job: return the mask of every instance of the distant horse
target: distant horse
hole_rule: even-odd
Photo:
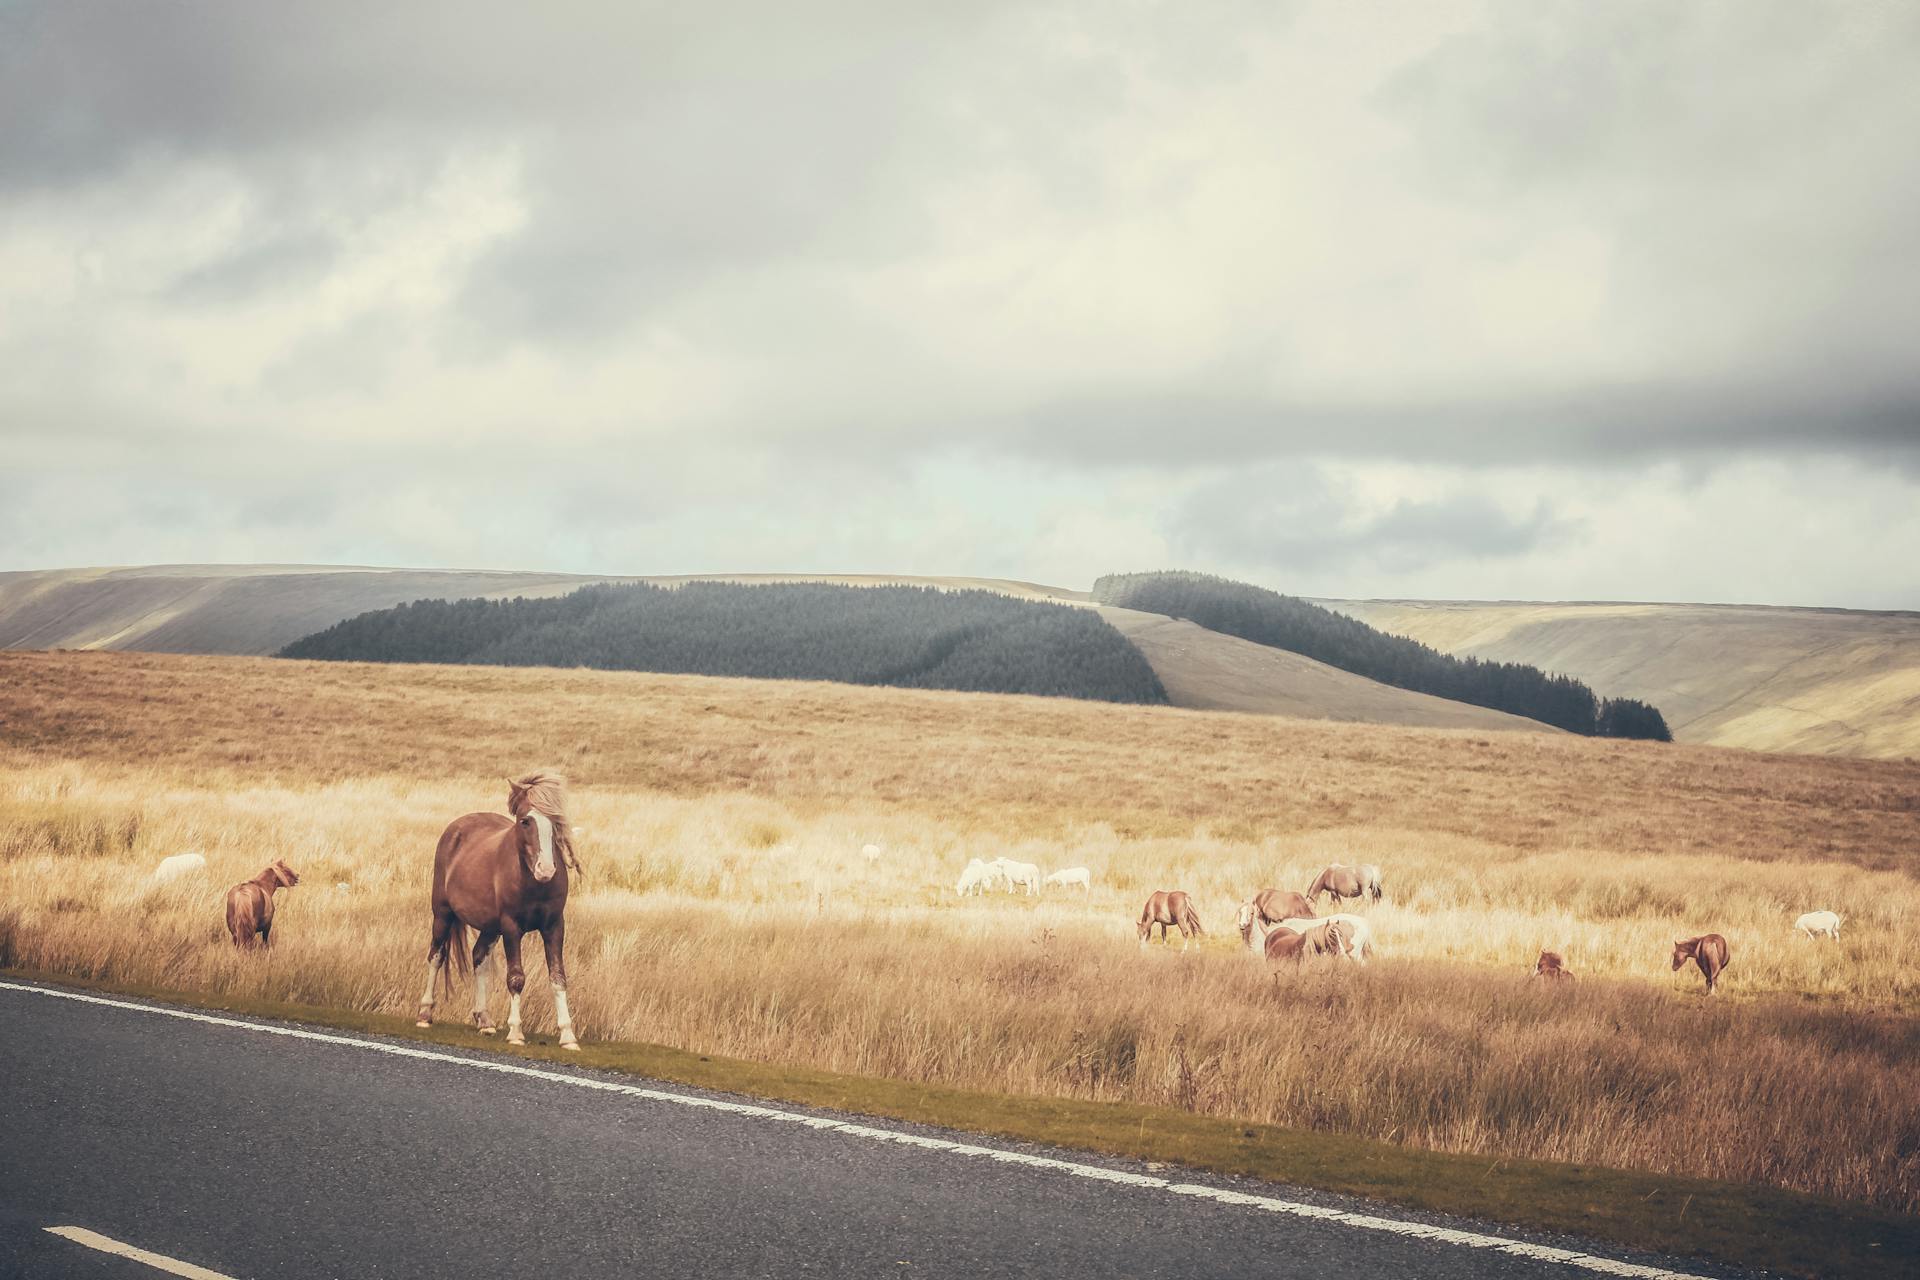
[[[1532,976],[1552,982],[1574,979],[1574,973],[1565,966],[1563,959],[1558,953],[1541,950]]]
[[[1039,892],[1041,882],[1040,869],[1036,864],[1012,860],[1003,856],[994,860],[987,865],[1006,880],[1006,889],[1010,893],[1018,886],[1023,886],[1029,896]]]
[[[205,856],[199,853],[184,853],[163,858],[157,866],[153,874],[154,881],[163,883],[198,873],[205,870],[207,864]]]
[[[1285,962],[1299,963],[1308,955],[1329,955],[1339,958],[1352,956],[1351,926],[1342,920],[1330,919],[1309,930],[1298,932],[1288,929],[1275,928],[1267,934],[1264,949],[1269,964],[1276,967]]]
[[[509,779],[508,816],[492,813],[470,813],[452,822],[441,835],[435,854],[431,896],[432,924],[427,983],[416,1025],[431,1026],[436,978],[451,992],[449,957],[474,974],[473,1023],[485,1035],[495,1031],[487,1009],[487,980],[491,948],[498,939],[506,952],[509,1001],[508,1044],[525,1044],[520,1011],[525,979],[520,946],[526,932],[541,933],[562,1049],[580,1048],[570,1018],[564,957],[564,913],[569,887],[569,867],[579,870],[565,808],[565,779],[553,772],[536,772],[516,781]],[[466,928],[477,931],[470,958],[466,949]]]
[[[275,912],[275,891],[283,887],[290,888],[299,883],[299,876],[282,860],[276,860],[254,878],[234,886],[228,892],[226,902],[226,923],[235,946],[244,950],[259,946],[270,946],[270,933]]]
[[[1146,946],[1154,926],[1159,925],[1161,942],[1166,942],[1169,926],[1177,926],[1183,937],[1183,951],[1187,949],[1193,937],[1204,936],[1204,931],[1191,903],[1190,896],[1183,891],[1170,891],[1160,890],[1153,893],[1147,901],[1137,923],[1139,943],[1142,948]]]
[[[989,864],[977,858],[972,858],[961,874],[955,885],[956,896],[967,896],[976,892],[984,892],[996,876]]]
[[[1370,898],[1378,902],[1383,893],[1379,868],[1371,865],[1356,867],[1333,864],[1324,869],[1303,894],[1310,903],[1316,903],[1322,892],[1331,894],[1335,900]]]
[[[870,843],[863,845],[861,854],[869,864],[874,864],[879,860],[883,852],[882,847],[876,844]]]
[[[1090,893],[1090,870],[1085,867],[1073,867],[1056,870],[1045,877],[1044,885],[1058,885],[1062,887],[1077,885]]]
[[[1338,935],[1342,942],[1344,955],[1363,964],[1372,957],[1371,926],[1364,916],[1343,913],[1324,917],[1292,917],[1268,924],[1255,919],[1251,926],[1258,929],[1266,939],[1271,939],[1275,932],[1307,933],[1330,921],[1339,922],[1344,926]]]
[[[1838,914],[1831,911],[1816,911],[1803,914],[1795,920],[1794,927],[1810,939],[1818,935],[1824,935],[1837,940],[1842,919]]]
[[[1250,951],[1258,950],[1252,938],[1256,923],[1262,926],[1263,935],[1266,927],[1288,918],[1312,918],[1316,914],[1305,897],[1297,893],[1265,887],[1240,907],[1237,922],[1244,943]]]
[[[1724,937],[1715,932],[1688,939],[1675,938],[1672,956],[1672,970],[1677,971],[1690,959],[1694,961],[1706,979],[1707,995],[1716,994],[1718,978],[1730,962],[1730,950]]]

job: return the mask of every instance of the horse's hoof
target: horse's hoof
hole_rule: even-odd
[[[506,1043],[515,1046],[523,1046],[527,1043],[524,1035],[514,1034],[510,1034],[507,1039]]]
[[[577,1041],[563,1041],[560,1046],[564,1050],[579,1052],[581,1047]]]
[[[478,1027],[479,1033],[485,1036],[492,1036],[496,1034],[496,1028],[490,1026]]]
[[[415,1024],[417,1028],[429,1028],[433,1025],[429,1019],[422,1018],[417,1020]]]

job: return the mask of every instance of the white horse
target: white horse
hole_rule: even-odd
[[[1838,940],[1842,917],[1830,910],[1804,913],[1794,921],[1794,927],[1810,939],[1820,934]]]
[[[1016,861],[1002,856],[988,865],[996,870],[998,875],[1005,878],[1007,892],[1011,893],[1016,886],[1024,886],[1029,896],[1039,892],[1041,880],[1040,869],[1036,864]]]
[[[1056,870],[1045,877],[1045,885],[1058,885],[1063,887],[1078,885],[1090,894],[1090,870],[1083,866]]]
[[[995,872],[989,864],[977,858],[972,858],[969,862],[956,883],[954,892],[959,896],[967,896],[975,892],[984,892],[991,884],[995,877]]]
[[[1346,945],[1345,956],[1363,964],[1372,955],[1371,938],[1371,927],[1365,917],[1347,913],[1342,913],[1313,918],[1291,917],[1269,925],[1258,918],[1257,914],[1249,912],[1251,918],[1249,923],[1258,928],[1263,939],[1275,929],[1286,929],[1292,932],[1303,934],[1330,921],[1340,921],[1349,926],[1343,937]],[[1259,951],[1253,948],[1249,937],[1249,950]]]
[[[153,874],[153,880],[164,883],[185,876],[205,871],[207,861],[204,855],[197,853],[187,853],[170,856],[161,860]]]

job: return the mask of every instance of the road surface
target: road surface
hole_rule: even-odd
[[[1565,1240],[1384,1209],[1333,1196],[784,1106],[766,1107],[678,1086],[386,1040],[0,983],[0,1277],[153,1277],[167,1273],[210,1277],[757,1276],[1401,1276],[1425,1280],[1729,1273]],[[144,1262],[101,1251],[115,1242],[147,1252]]]

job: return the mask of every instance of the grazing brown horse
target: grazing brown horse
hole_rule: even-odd
[[[1672,956],[1672,970],[1677,971],[1691,958],[1705,976],[1707,995],[1715,994],[1718,978],[1730,962],[1730,950],[1725,938],[1715,932],[1688,939],[1675,938]]]
[[[1371,865],[1356,867],[1333,864],[1324,869],[1303,894],[1310,903],[1317,902],[1322,892],[1332,894],[1336,902],[1349,898],[1358,899],[1369,897],[1376,901],[1383,895],[1379,869]]]
[[[1193,936],[1204,936],[1204,931],[1191,903],[1189,895],[1183,891],[1162,891],[1154,892],[1147,901],[1137,923],[1139,943],[1142,948],[1147,944],[1154,926],[1159,925],[1162,943],[1166,941],[1168,926],[1177,926],[1182,934],[1184,952]]]
[[[536,772],[516,781],[508,779],[510,817],[494,813],[470,813],[452,822],[441,835],[436,851],[432,885],[432,925],[427,981],[417,1025],[431,1026],[436,978],[451,992],[449,957],[474,974],[474,1025],[485,1035],[495,1031],[487,1009],[487,983],[491,947],[499,939],[506,955],[509,1006],[508,1044],[525,1044],[520,1011],[525,979],[521,956],[522,936],[535,930],[541,934],[562,1049],[579,1049],[570,1016],[563,951],[565,907],[569,888],[569,867],[578,870],[565,809],[565,779],[554,772]],[[466,947],[466,929],[477,931],[470,959]]]
[[[1565,966],[1563,959],[1558,953],[1542,950],[1539,955],[1534,972],[1535,977],[1554,982],[1574,979],[1574,973]]]
[[[1252,936],[1257,924],[1265,934],[1266,927],[1290,918],[1313,918],[1315,913],[1304,897],[1297,893],[1265,887],[1240,907],[1237,924],[1243,941],[1249,950],[1258,950]]]
[[[270,946],[270,932],[275,912],[274,892],[283,887],[290,888],[298,884],[299,876],[282,860],[276,860],[254,878],[234,886],[229,890],[226,901],[226,923],[235,945],[244,950],[259,946]]]
[[[1288,962],[1299,963],[1308,955],[1331,955],[1337,958],[1348,956],[1351,945],[1351,926],[1342,921],[1332,920],[1298,933],[1290,929],[1275,929],[1266,935],[1265,952],[1269,964],[1275,966]]]

